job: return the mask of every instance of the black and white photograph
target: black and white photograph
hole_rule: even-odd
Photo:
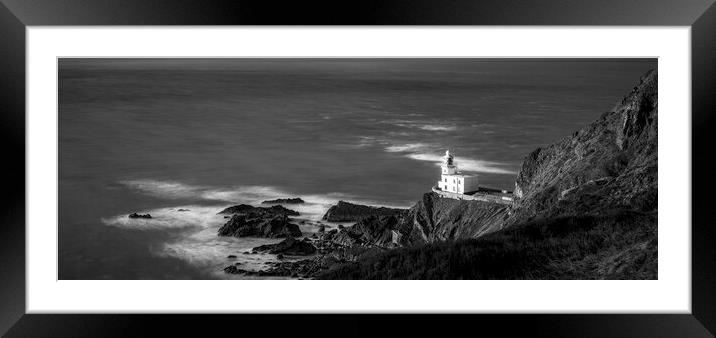
[[[654,58],[58,58],[58,278],[62,280],[205,279],[462,280],[623,280],[658,280],[658,143],[658,60]]]

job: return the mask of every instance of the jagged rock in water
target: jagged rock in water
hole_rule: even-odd
[[[371,216],[394,215],[404,212],[406,209],[399,209],[383,207],[378,207],[355,204],[343,201],[339,201],[337,205],[331,206],[322,219],[333,222],[344,222],[357,221],[365,217]]]
[[[133,213],[129,215],[128,214],[128,218],[137,218],[150,219],[152,218],[150,214],[143,214]]]
[[[218,214],[242,214],[249,213],[271,215],[277,215],[298,216],[301,214],[296,211],[286,208],[280,205],[276,205],[269,207],[255,207],[250,205],[244,204],[229,207],[219,212]]]
[[[256,213],[250,212],[243,214],[234,214],[218,231],[218,236],[249,237],[249,236],[256,237],[277,238],[288,237],[297,237],[302,235],[298,225],[291,223],[286,215],[267,215],[260,212]]]
[[[268,200],[264,201],[260,204],[302,204],[306,202],[300,198],[278,198],[280,199]]]
[[[300,255],[309,255],[314,254],[317,250],[315,246],[308,240],[298,240],[294,238],[290,237],[276,244],[272,244],[264,245],[257,247],[253,248],[253,251],[258,252],[267,252],[271,254]]]

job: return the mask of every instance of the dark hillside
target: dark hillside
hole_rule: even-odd
[[[657,213],[641,213],[630,211],[603,217],[572,217],[538,221],[486,235],[480,238],[453,242],[442,242],[413,247],[390,250],[363,256],[356,262],[336,266],[317,277],[321,279],[655,279],[657,275]]]

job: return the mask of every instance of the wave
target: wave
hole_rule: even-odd
[[[223,219],[223,215],[217,215],[220,207],[212,207],[193,205],[184,205],[168,208],[161,208],[138,211],[142,214],[147,213],[151,215],[152,219],[136,218],[129,218],[128,215],[119,215],[100,219],[106,225],[135,230],[152,230],[172,228],[175,229],[196,227],[199,228],[207,228],[216,225],[221,224]]]
[[[121,181],[119,183],[152,196],[169,199],[178,199],[189,198],[197,195],[198,191],[204,188],[197,186],[192,186],[172,181],[144,180],[127,180]]]
[[[432,131],[454,131],[458,129],[457,126],[453,125],[440,125],[430,124],[426,124],[424,125],[420,125],[416,127],[423,130]]]
[[[203,200],[239,203],[249,203],[256,200],[268,199],[277,196],[286,194],[286,192],[271,186],[238,186],[227,189],[208,186],[184,184],[180,182],[145,179],[139,180],[130,180],[120,181],[119,183],[145,194],[165,199],[199,199]]]
[[[424,149],[429,146],[423,143],[408,143],[410,144],[394,145],[386,146],[385,151],[390,152],[408,152],[423,149]]]
[[[433,146],[422,143],[409,143],[407,144],[395,144],[385,147],[385,152],[395,152],[404,153],[405,156],[414,160],[432,162],[438,166],[442,163],[443,157],[441,150],[437,150],[438,146]],[[461,170],[467,172],[502,174],[516,174],[515,171],[504,168],[504,164],[497,162],[459,157],[458,156],[455,160]]]
[[[241,238],[217,236],[217,228],[211,227],[202,230],[174,241],[168,242],[159,248],[154,253],[159,256],[167,256],[177,258],[196,266],[212,267],[214,270],[218,270],[230,264],[230,260],[226,259],[230,255],[234,255],[242,264],[244,268],[259,270],[266,261],[276,260],[274,256],[260,255],[244,255],[243,252],[250,251],[254,247],[266,244],[275,243],[282,239],[249,238]],[[224,278],[229,277],[222,273]]]
[[[458,130],[458,126],[452,123],[436,122],[432,121],[428,122],[424,121],[404,120],[387,120],[382,122],[385,123],[407,128],[419,129],[427,131],[454,131]]]
[[[498,174],[516,174],[515,171],[503,168],[501,163],[488,161],[457,157],[455,161],[461,171]],[[434,162],[437,166],[441,165],[443,156],[431,153],[412,153],[405,156],[412,159],[424,161]]]
[[[220,200],[224,202],[209,206],[193,204],[143,210],[137,212],[151,214],[152,219],[129,219],[126,214],[100,219],[105,225],[140,231],[170,229],[186,229],[181,235],[153,249],[152,253],[157,256],[177,258],[197,267],[217,278],[224,279],[242,279],[246,276],[224,274],[222,270],[225,266],[238,262],[246,270],[262,270],[267,262],[276,261],[275,255],[261,254],[243,254],[253,248],[261,245],[279,242],[281,239],[223,237],[217,235],[218,229],[226,222],[225,215],[218,215],[219,211],[233,204],[244,203],[258,206],[263,200],[290,197],[301,197],[306,203],[285,205],[288,208],[298,211],[300,216],[292,217],[294,223],[298,224],[305,236],[318,231],[316,224],[330,207],[340,200],[369,205],[384,205],[342,193],[314,194],[294,194],[275,187],[257,186],[242,186],[221,189],[207,186],[195,186],[173,181],[141,180],[120,182],[140,192],[169,199],[186,198],[191,197],[213,201]],[[407,207],[401,206],[386,205],[390,207]],[[227,258],[230,254],[236,258]]]

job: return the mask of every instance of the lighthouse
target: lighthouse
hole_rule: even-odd
[[[441,191],[463,194],[473,192],[478,190],[478,179],[477,175],[468,175],[462,174],[459,170],[456,162],[452,154],[447,149],[441,165],[441,178],[437,186]]]

